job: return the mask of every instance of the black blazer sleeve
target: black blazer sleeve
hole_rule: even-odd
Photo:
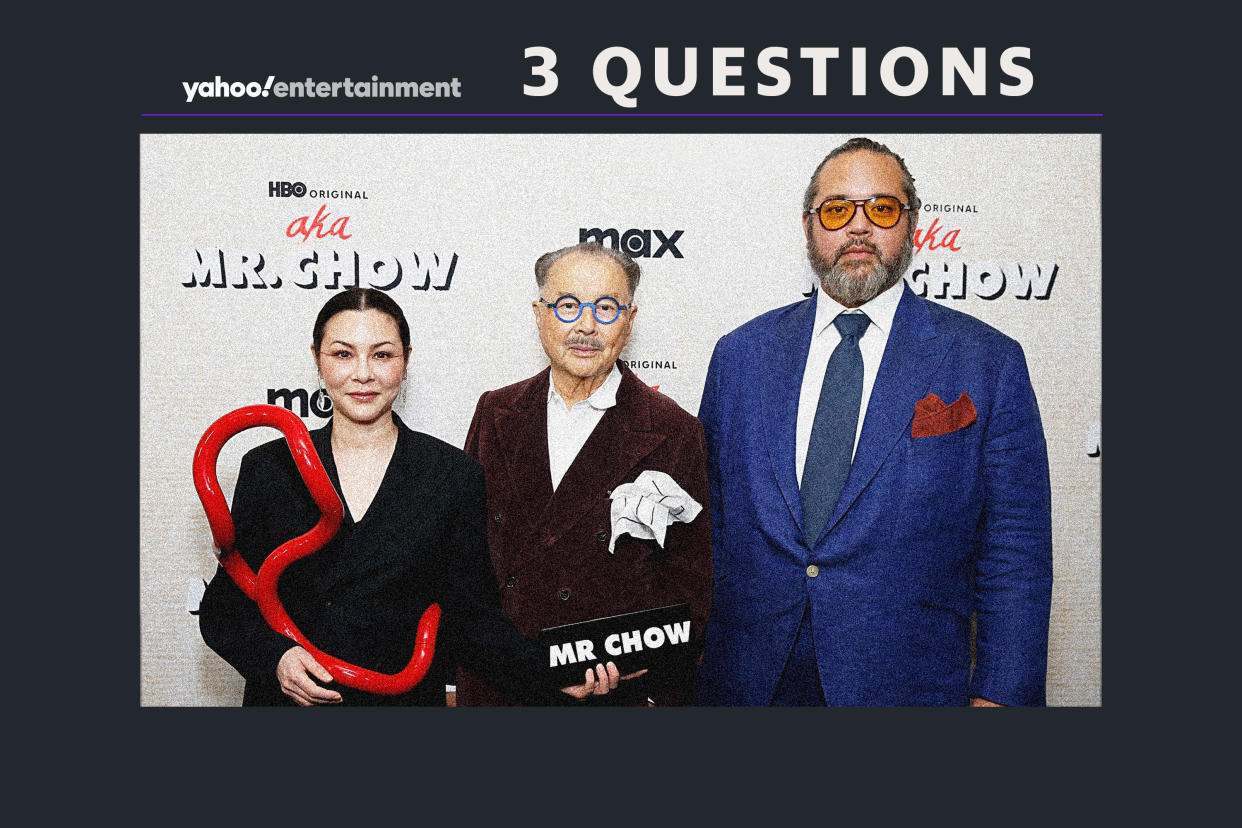
[[[276,684],[275,670],[280,657],[297,643],[271,629],[259,612],[257,604],[245,595],[222,568],[218,567],[216,573],[206,590],[200,606],[199,617],[200,630],[206,644],[249,681],[267,685]],[[266,558],[284,539],[272,539],[267,516],[272,514],[272,497],[278,497],[286,486],[279,469],[267,460],[270,454],[261,447],[249,452],[243,457],[231,509],[235,528],[236,547],[248,565],[256,572]]]

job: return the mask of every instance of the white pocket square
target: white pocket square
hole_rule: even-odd
[[[616,541],[620,535],[628,533],[637,538],[654,539],[663,548],[667,526],[674,522],[688,523],[694,520],[703,507],[689,495],[667,473],[648,470],[639,474],[635,481],[617,487],[611,494],[611,525],[612,533],[609,545],[610,554],[614,552]]]

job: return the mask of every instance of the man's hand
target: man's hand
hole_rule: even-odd
[[[277,665],[276,674],[283,692],[301,706],[338,703],[343,700],[338,692],[319,686],[314,679],[327,683],[333,680],[329,671],[321,665],[302,646],[294,646],[284,653]]]
[[[969,703],[969,707],[1003,707],[1006,705],[999,704],[980,697],[971,697]]]
[[[620,681],[632,679],[647,673],[646,669],[622,676],[614,663],[610,661],[606,664],[597,664],[593,670],[588,668],[584,674],[585,680],[583,684],[562,688],[563,692],[577,699],[582,700],[592,696],[600,696],[605,695],[611,690],[616,689]]]

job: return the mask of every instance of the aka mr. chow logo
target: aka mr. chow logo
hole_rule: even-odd
[[[640,229],[634,228],[623,231],[613,228],[605,229],[595,228],[579,228],[579,242],[593,241],[616,249],[623,250],[633,258],[659,258],[670,252],[674,258],[685,258],[677,246],[677,243],[685,230],[675,230],[668,234],[658,229]]]

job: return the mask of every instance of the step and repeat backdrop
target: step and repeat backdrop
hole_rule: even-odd
[[[396,410],[406,423],[460,447],[480,393],[533,375],[547,365],[533,326],[534,262],[544,252],[590,238],[625,249],[643,266],[635,330],[623,357],[638,376],[694,414],[717,338],[760,313],[798,300],[814,287],[799,219],[803,192],[818,161],[851,134],[781,135],[151,135],[141,137],[140,570],[141,704],[187,706],[240,704],[242,679],[202,643],[194,610],[215,568],[210,532],[191,480],[192,452],[207,426],[230,410],[261,402],[289,407],[314,429],[330,417],[309,349],[314,315],[334,292],[353,285],[383,289],[401,305],[413,329],[410,380]],[[908,283],[920,295],[979,317],[1023,343],[1043,418],[1050,455],[1053,502],[1054,584],[1047,698],[1050,705],[1098,705],[1101,679],[1101,305],[1100,140],[1098,135],[869,135],[905,157],[923,202]],[[221,454],[218,478],[230,497],[242,453],[279,433],[255,428],[232,439]]]

